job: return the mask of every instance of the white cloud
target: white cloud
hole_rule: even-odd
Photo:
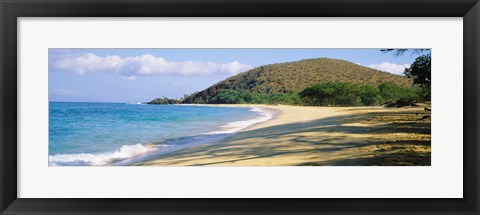
[[[368,66],[366,67],[368,67],[382,71],[398,75],[403,75],[404,73],[405,68],[407,68],[411,66],[408,64],[402,64],[404,65],[387,62],[382,62],[384,63],[376,64],[372,64]]]
[[[121,57],[116,55],[112,55],[101,57],[90,53],[79,55],[69,55],[52,60],[53,68],[62,71],[75,73],[81,75],[100,72],[114,72],[129,80],[134,80],[136,76],[167,75],[178,75],[182,76],[197,75],[212,75],[229,76],[249,70],[254,67],[244,64],[237,61],[233,61],[228,63],[221,63],[197,61],[168,61],[161,57],[157,57],[153,55],[144,55],[129,57]]]

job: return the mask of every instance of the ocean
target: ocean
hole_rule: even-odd
[[[227,137],[252,125],[272,118],[274,112],[261,108],[176,105],[149,105],[137,103],[95,103],[73,102],[49,102],[49,166],[86,166],[109,165],[126,165],[180,149],[201,144],[206,144]]]

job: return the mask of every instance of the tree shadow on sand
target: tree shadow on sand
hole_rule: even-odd
[[[242,132],[229,138],[228,142],[235,143],[229,145],[209,144],[184,150],[180,153],[172,153],[162,158],[166,165],[179,165],[184,162],[195,163],[194,166],[213,165],[229,165],[236,162],[284,156],[309,156],[308,161],[292,164],[306,166],[317,166],[321,165],[330,166],[352,166],[383,165],[391,166],[402,165],[430,165],[430,122],[417,120],[422,112],[409,111],[389,112],[381,112],[354,114],[325,118],[306,122],[279,125]],[[241,144],[246,142],[255,142],[247,147]],[[423,139],[409,137],[423,134]],[[212,161],[203,161],[204,158],[216,158]],[[270,165],[266,160],[263,165]],[[355,123],[362,123],[360,126]],[[307,133],[311,135],[301,135]]]

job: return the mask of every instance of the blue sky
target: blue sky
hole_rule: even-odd
[[[110,102],[143,102],[152,100],[153,98],[165,96],[172,98],[179,98],[185,94],[190,94],[204,89],[230,76],[258,66],[270,64],[295,61],[304,59],[325,57],[341,59],[394,74],[402,74],[404,68],[409,66],[419,54],[407,53],[398,57],[388,53],[383,53],[376,49],[49,49],[49,101]]]

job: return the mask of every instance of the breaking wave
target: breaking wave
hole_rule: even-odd
[[[224,134],[235,133],[245,129],[255,124],[266,121],[273,118],[274,114],[274,112],[261,108],[254,107],[249,110],[253,112],[257,112],[261,115],[260,116],[252,119],[227,123],[219,127],[221,128],[220,130],[204,133],[207,134]]]
[[[164,147],[164,145],[144,144],[136,144],[134,145],[124,145],[119,149],[112,153],[98,154],[81,153],[77,154],[58,154],[49,156],[49,166],[96,166],[110,164],[119,161],[136,157],[146,153],[154,151]]]
[[[123,164],[127,164],[142,160],[159,154],[160,153],[177,150],[195,145],[203,144],[216,141],[247,128],[255,124],[266,121],[274,117],[275,112],[267,109],[254,107],[249,110],[253,112],[258,112],[260,116],[247,120],[230,122],[220,126],[220,129],[215,131],[209,132],[194,136],[188,136],[170,140],[163,143],[166,144],[155,144],[151,143],[147,144],[123,145],[114,152],[98,154],[85,153],[71,154],[57,154],[49,156],[49,166],[97,166]]]

